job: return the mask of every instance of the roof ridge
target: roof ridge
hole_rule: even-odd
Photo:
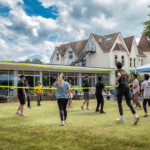
[[[136,37],[133,35],[132,36],[124,37],[123,39],[129,38],[134,37],[132,38]]]
[[[58,47],[65,45],[64,46],[68,44],[70,45],[71,44],[78,43],[79,42],[89,40],[87,39],[83,40],[81,40],[73,42],[69,42],[64,44],[62,44]]]

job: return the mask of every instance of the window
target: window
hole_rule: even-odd
[[[91,44],[91,51],[96,51],[96,48],[95,41],[92,41]]]
[[[143,59],[141,59],[141,64],[143,67]]]
[[[112,41],[113,38],[111,37],[109,37],[105,39],[105,42],[109,42]]]
[[[56,53],[56,60],[59,61],[59,53]]]
[[[134,58],[133,62],[134,60],[134,67],[136,67],[136,59]]]
[[[132,67],[132,58],[130,58],[130,67]]]
[[[83,60],[82,61],[82,66],[84,66],[85,68],[86,64],[86,59],[85,59]]]
[[[74,52],[70,51],[68,53],[68,58],[71,59],[73,58],[73,53]]]
[[[115,58],[115,66],[118,60],[118,56],[116,54],[114,60]]]
[[[121,56],[121,60],[123,67],[125,64],[125,56]]]

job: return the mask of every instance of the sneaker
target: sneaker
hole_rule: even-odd
[[[22,113],[21,114],[20,116],[24,117],[28,116]]]
[[[123,117],[119,117],[121,118],[117,118],[116,121],[121,123],[125,122],[124,121]]]
[[[138,107],[137,110],[142,110],[142,108],[140,107]]]
[[[64,124],[67,124],[67,121],[65,119]]]
[[[20,115],[19,111],[17,111],[16,114],[19,115]]]
[[[81,109],[84,110],[84,106],[81,106]]]
[[[65,122],[63,120],[60,125],[60,126],[64,126]]]
[[[30,109],[33,107],[29,106],[30,107],[26,107]]]
[[[148,117],[148,114],[146,114],[142,117]]]
[[[86,110],[91,110],[91,108],[87,107]]]
[[[99,112],[101,113],[105,113],[107,112],[101,111]]]
[[[95,112],[100,112],[100,110],[95,110]]]
[[[135,116],[134,119],[134,125],[138,125],[137,124],[139,120],[139,116]]]

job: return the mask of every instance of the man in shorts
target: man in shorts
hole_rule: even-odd
[[[145,114],[143,117],[147,117],[148,115],[147,110],[147,106],[146,108],[147,103],[150,104],[150,81],[148,81],[149,79],[149,75],[148,74],[144,74],[144,82],[143,80],[141,88],[142,92],[143,102],[143,107]]]
[[[85,80],[83,82],[83,87],[86,88],[87,88],[87,89],[83,89],[84,94],[84,98],[85,100],[81,106],[81,109],[84,110],[84,105],[87,104],[87,106],[86,110],[91,110],[91,108],[89,108],[89,106],[90,94],[92,94],[91,89],[88,89],[90,86],[89,79],[90,81],[90,77],[87,75],[86,77],[85,75]]]
[[[27,99],[27,95],[25,91],[25,88],[21,88],[19,87],[24,87],[25,76],[23,75],[21,75],[20,78],[21,79],[18,84],[17,86],[18,86],[16,95],[19,99],[20,105],[16,113],[17,115],[21,115],[21,116],[25,117],[27,116],[23,113],[24,109],[25,101]],[[21,114],[18,112],[21,111]]]

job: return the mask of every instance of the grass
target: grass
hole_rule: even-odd
[[[138,126],[133,126],[133,117],[128,107],[124,103],[124,108],[125,124],[119,124],[115,122],[116,117],[118,117],[118,112],[117,103],[114,101],[105,101],[105,110],[107,113],[102,115],[94,112],[97,101],[91,100],[90,105],[92,109],[91,111],[82,111],[80,108],[82,101],[73,101],[73,108],[68,110],[68,120],[67,125],[61,127],[59,126],[60,122],[59,114],[57,104],[56,102],[48,101],[43,101],[41,107],[37,107],[35,102],[32,102],[33,109],[25,109],[25,113],[29,116],[25,118],[15,115],[16,110],[18,106],[18,103],[14,103],[0,104],[0,150],[150,150],[150,117],[145,118],[141,117]],[[136,113],[141,116],[144,114],[143,110]]]

